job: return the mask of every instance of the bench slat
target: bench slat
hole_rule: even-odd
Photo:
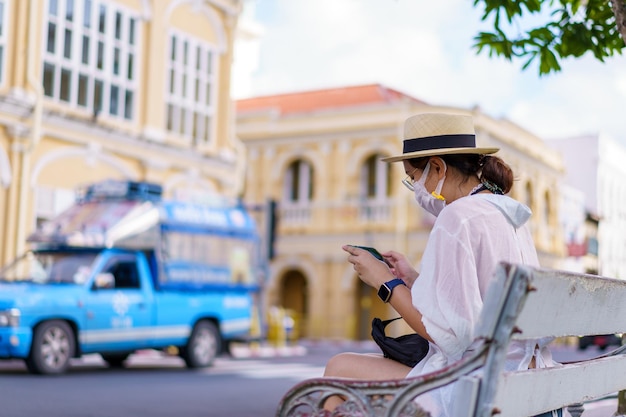
[[[501,376],[494,405],[503,412],[497,417],[525,417],[538,414],[558,408],[564,405],[595,399],[618,391],[626,386],[626,355],[615,356],[583,361],[558,368],[547,368],[505,373]]]
[[[546,270],[533,270],[531,286],[537,290],[529,292],[524,308],[517,320],[516,325],[522,332],[512,336],[516,338],[529,338],[589,335],[626,332],[626,281],[593,276]]]

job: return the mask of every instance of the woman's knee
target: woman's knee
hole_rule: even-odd
[[[354,366],[354,353],[340,353],[330,358],[327,363],[325,369],[324,376],[329,377],[350,377],[350,371]]]

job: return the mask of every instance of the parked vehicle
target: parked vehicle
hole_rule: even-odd
[[[121,366],[130,353],[139,349],[164,349],[175,345],[189,368],[208,367],[224,345],[231,341],[249,339],[255,317],[259,317],[257,306],[259,288],[258,277],[262,267],[259,249],[259,237],[253,220],[241,205],[198,205],[161,199],[161,187],[156,184],[108,181],[89,186],[80,193],[75,205],[37,230],[29,239],[33,248],[0,271],[0,358],[22,358],[31,372],[41,374],[58,374],[67,370],[70,358],[89,353],[99,353],[111,367]]]
[[[615,346],[619,346],[622,344],[622,340],[621,336],[613,334],[604,334],[602,335],[584,336],[579,338],[579,349],[584,350],[591,346],[597,346],[601,350],[605,350],[609,346],[613,345]]]

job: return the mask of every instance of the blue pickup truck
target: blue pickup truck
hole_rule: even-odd
[[[30,372],[41,374],[58,374],[67,371],[71,358],[90,353],[99,353],[111,367],[122,366],[129,354],[140,349],[162,349],[175,347],[189,368],[210,366],[225,345],[234,340],[245,340],[251,338],[258,316],[259,284],[258,279],[263,267],[259,250],[259,237],[253,219],[241,205],[202,205],[162,200],[160,186],[148,183],[108,181],[88,186],[78,197],[76,204],[54,219],[42,225],[29,239],[33,248],[0,271],[0,359],[23,358]]]

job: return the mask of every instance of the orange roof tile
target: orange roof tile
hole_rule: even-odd
[[[307,112],[318,110],[335,108],[350,107],[380,103],[392,103],[407,100],[425,104],[421,101],[405,94],[378,84],[351,86],[282,94],[256,97],[237,100],[236,107],[238,112],[273,109],[279,109],[281,114]]]

